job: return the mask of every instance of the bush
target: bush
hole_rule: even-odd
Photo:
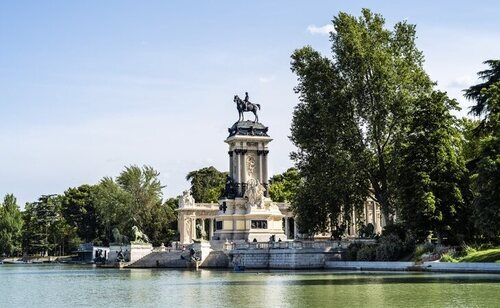
[[[390,235],[395,235],[402,241],[406,241],[407,237],[407,228],[402,224],[391,224],[393,225],[389,225],[385,226],[382,232],[382,237]]]
[[[360,261],[374,261],[376,257],[376,246],[372,245],[364,245],[358,250],[357,255],[357,260]]]
[[[417,259],[421,258],[421,256],[427,253],[433,253],[435,248],[433,244],[430,242],[425,242],[424,244],[420,244],[415,247],[415,256]]]
[[[458,262],[458,260],[457,260],[450,255],[451,254],[445,253],[447,254],[443,254],[440,259],[440,262]]]
[[[360,249],[362,246],[362,244],[358,243],[352,243],[347,249],[342,257],[342,260],[351,261],[356,261],[357,259],[357,254]]]
[[[395,234],[390,234],[381,237],[378,245],[376,249],[376,261],[395,261],[401,258],[405,251],[405,248],[402,240]]]

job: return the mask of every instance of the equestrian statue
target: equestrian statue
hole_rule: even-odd
[[[254,114],[255,118],[254,123],[259,121],[258,120],[257,110],[260,110],[260,105],[258,104],[251,103],[249,100],[248,92],[245,92],[245,99],[243,100],[237,95],[234,96],[234,100],[233,100],[236,104],[237,109],[239,113],[239,120],[237,121],[244,121],[244,112],[251,112]]]

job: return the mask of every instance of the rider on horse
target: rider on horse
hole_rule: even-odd
[[[245,96],[244,100],[245,104],[245,110],[248,110],[249,97],[248,92],[245,92]]]

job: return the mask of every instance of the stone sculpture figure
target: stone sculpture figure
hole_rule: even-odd
[[[237,121],[244,121],[244,112],[251,112],[254,114],[255,118],[254,123],[259,121],[258,120],[257,110],[260,110],[260,104],[255,104],[248,101],[248,93],[246,93],[246,95],[245,100],[243,100],[237,95],[234,96],[233,102],[235,102],[239,115],[239,120]]]
[[[244,197],[248,200],[247,203],[248,206],[257,206],[258,208],[262,208],[264,204],[264,194],[265,190],[264,186],[257,180],[252,178],[247,182],[247,188],[245,192]]]
[[[223,192],[222,197],[233,198],[235,194],[235,188],[234,181],[231,176],[228,175],[226,178],[225,187]]]
[[[183,196],[180,197],[179,200],[178,204],[179,208],[192,207],[195,205],[195,201],[192,195],[190,190],[186,190],[183,192]]]
[[[129,240],[127,236],[121,234],[117,227],[112,229],[113,242],[114,244],[123,245],[129,244]]]
[[[147,235],[140,231],[138,227],[133,225],[132,230],[134,236],[134,240],[132,241],[136,242],[149,243],[149,239]]]

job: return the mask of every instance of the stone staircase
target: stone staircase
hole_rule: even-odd
[[[163,268],[188,268],[193,266],[190,260],[181,259],[181,255],[185,255],[187,253],[180,251],[170,251],[156,252],[154,251],[133,263],[127,265],[127,268],[156,268],[154,267]]]

